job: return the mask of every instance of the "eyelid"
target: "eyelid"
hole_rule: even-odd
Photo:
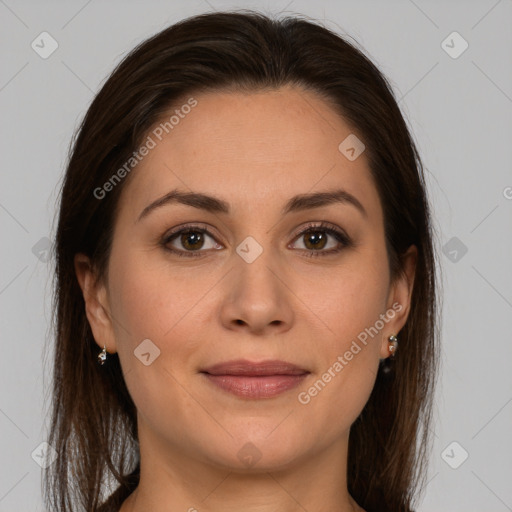
[[[187,223],[173,228],[165,233],[162,238],[162,241],[168,243],[172,237],[184,231],[190,230],[191,231],[198,231],[203,232],[208,235],[214,238],[219,236],[213,233],[214,228],[208,224],[199,222],[195,223],[193,222],[191,223]]]

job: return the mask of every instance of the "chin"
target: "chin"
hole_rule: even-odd
[[[258,428],[252,425],[251,432],[240,430],[229,439],[224,438],[224,442],[216,445],[215,453],[210,452],[209,457],[212,463],[223,467],[231,471],[242,473],[253,473],[283,470],[296,464],[301,456],[304,456],[307,449],[304,442],[304,436],[296,432],[295,434],[284,428],[278,434],[277,430],[280,428],[279,422],[272,422],[272,428]]]

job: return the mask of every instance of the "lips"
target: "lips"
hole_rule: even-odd
[[[201,371],[209,382],[222,390],[243,398],[256,399],[274,397],[299,385],[310,372],[300,367],[284,361],[270,360],[257,363],[245,360],[238,360],[213,365]]]
[[[216,364],[202,371],[211,375],[257,376],[284,375],[300,375],[308,373],[308,371],[290,363],[277,360],[270,360],[257,363],[245,360],[237,360]]]

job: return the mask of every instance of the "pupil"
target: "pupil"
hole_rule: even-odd
[[[191,232],[187,233],[182,234],[182,243],[185,248],[196,249],[200,248],[202,244],[202,234],[195,232]]]
[[[313,249],[323,248],[325,245],[325,236],[320,232],[314,232],[308,236],[308,240],[306,245],[307,247],[309,243],[310,244],[315,246],[319,243],[323,242],[320,247],[316,246],[317,247],[313,247]]]

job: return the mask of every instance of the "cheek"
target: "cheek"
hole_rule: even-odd
[[[373,388],[377,372],[382,338],[387,334],[381,315],[385,313],[389,281],[386,255],[380,251],[378,255],[373,251],[361,251],[355,258],[347,258],[346,264],[325,274],[318,271],[309,274],[302,293],[307,289],[316,291],[308,294],[307,303],[317,318],[321,319],[324,326],[323,335],[316,344],[318,363],[315,380],[303,389],[298,401],[311,422],[315,423],[318,417],[318,429],[323,421],[327,438],[342,427],[349,428],[366,404]]]
[[[154,339],[155,343],[171,343],[176,334],[183,331],[190,322],[199,301],[208,289],[212,286],[213,280],[210,274],[202,273],[203,279],[195,279],[187,269],[172,267],[160,255],[134,252],[116,260],[118,264],[113,267],[109,284],[112,300],[112,313],[123,325],[124,329],[117,329],[116,335],[123,342],[138,343],[146,338]],[[212,279],[211,284],[207,279]],[[186,335],[191,335],[189,330]]]
[[[296,288],[308,307],[321,322],[324,327],[326,338],[324,346],[331,357],[334,351],[342,351],[362,332],[374,325],[385,311],[389,290],[389,276],[386,253],[376,244],[348,254],[341,264],[327,268],[314,267],[301,273],[296,282]]]
[[[156,428],[166,424],[167,434],[178,438],[183,435],[182,426],[192,423],[191,411],[197,411],[197,406],[188,392],[183,372],[200,349],[195,329],[201,322],[201,310],[199,300],[213,284],[192,278],[185,273],[176,273],[158,263],[127,255],[127,257],[116,260],[120,263],[112,267],[109,283],[112,300],[111,305],[118,353],[127,387],[139,413]],[[190,418],[181,422],[171,421],[176,417]]]

